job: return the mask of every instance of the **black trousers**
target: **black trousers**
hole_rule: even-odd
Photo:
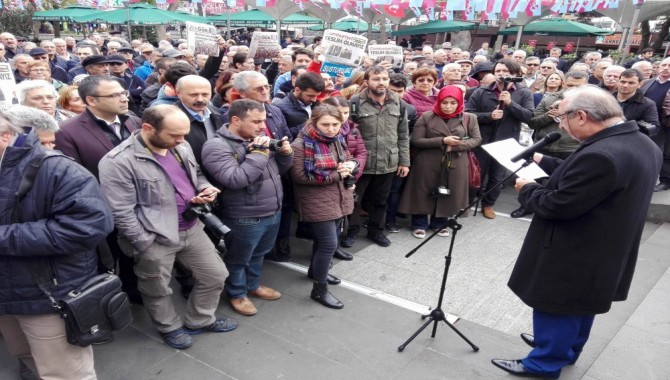
[[[662,151],[663,155],[663,161],[659,175],[659,181],[666,184],[670,184],[670,127],[661,127],[657,135],[653,139]]]
[[[350,229],[360,230],[361,220],[360,216],[361,208],[361,202],[365,199],[367,210],[369,215],[368,226],[368,235],[378,231],[381,232],[385,227],[385,223],[387,208],[387,201],[395,175],[395,172],[384,174],[363,174],[356,183],[356,192],[358,196],[358,201],[355,206],[353,213],[350,220]]]

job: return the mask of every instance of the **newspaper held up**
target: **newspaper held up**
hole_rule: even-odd
[[[10,108],[14,104],[18,103],[15,92],[15,86],[16,88],[13,72],[9,63],[4,63],[0,63],[0,111],[4,111]]]
[[[195,55],[200,54],[205,54],[215,57],[219,55],[219,49],[216,41],[217,33],[216,27],[207,24],[188,22],[186,22],[187,38],[187,43],[189,48]]]
[[[350,76],[354,69],[360,65],[365,55],[365,50],[367,43],[367,38],[359,35],[330,29],[324,31],[322,45],[324,50],[325,62],[322,68],[322,72],[326,72],[335,77],[340,72],[346,76]],[[351,69],[344,69],[344,67],[349,68]]]
[[[274,58],[281,49],[277,32],[253,32],[250,44],[248,57],[256,59],[261,59],[265,60]]]
[[[375,65],[383,61],[387,61],[391,64],[391,68],[396,69],[400,69],[402,66],[404,57],[403,54],[403,47],[392,45],[385,44],[381,45],[368,45],[368,56],[375,60]]]

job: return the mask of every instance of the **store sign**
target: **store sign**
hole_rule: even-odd
[[[618,46],[620,43],[622,35],[621,33],[616,33],[611,35],[605,36],[596,36],[596,45],[614,45]],[[640,46],[642,36],[638,34],[629,36],[629,41],[632,46]]]

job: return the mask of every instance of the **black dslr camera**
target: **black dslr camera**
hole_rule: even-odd
[[[521,77],[502,77],[504,78],[499,78],[498,81],[502,82],[506,85],[510,83],[519,83],[523,81],[524,79]]]
[[[450,189],[449,189],[444,186],[438,186],[431,194],[432,197],[445,197],[451,195],[451,193]]]
[[[225,254],[227,250],[224,239],[227,234],[231,231],[217,216],[212,213],[210,204],[196,204],[190,203],[188,208],[182,215],[185,220],[190,221],[198,218],[213,235],[220,240],[216,248],[223,254]]]
[[[636,122],[639,128],[640,132],[650,137],[655,137],[658,133],[658,127],[652,124],[642,120],[637,120]]]
[[[278,151],[282,148],[283,142],[283,140],[271,139],[268,143],[268,148],[269,150],[274,152]],[[265,148],[263,146],[258,144],[253,144],[253,148],[257,149],[261,149]]]
[[[349,176],[343,179],[343,181],[345,188],[350,189],[354,187],[355,185],[356,180],[355,176],[358,174],[359,170],[359,165],[358,161],[354,160],[348,160],[354,164],[354,167],[351,173],[351,176]]]

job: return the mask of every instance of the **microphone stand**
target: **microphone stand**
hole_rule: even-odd
[[[447,321],[445,314],[442,308],[448,274],[450,268],[453,250],[457,232],[463,227],[458,221],[458,218],[484,198],[490,192],[500,186],[509,179],[516,175],[521,169],[526,167],[532,163],[532,154],[520,167],[510,174],[502,181],[497,184],[469,204],[466,208],[462,209],[455,215],[449,218],[442,227],[436,230],[426,239],[420,244],[405,255],[406,259],[410,257],[437,235],[440,230],[449,227],[452,232],[448,253],[445,257],[445,266],[437,306],[429,314],[420,316],[422,320],[428,318],[428,320],[406,340],[403,344],[398,347],[398,351],[402,352],[408,344],[412,342],[429,324],[433,323],[431,338],[436,337],[437,326],[440,321],[444,322],[466,342],[470,345],[475,352],[479,351],[479,347],[474,344],[451,323]]]

